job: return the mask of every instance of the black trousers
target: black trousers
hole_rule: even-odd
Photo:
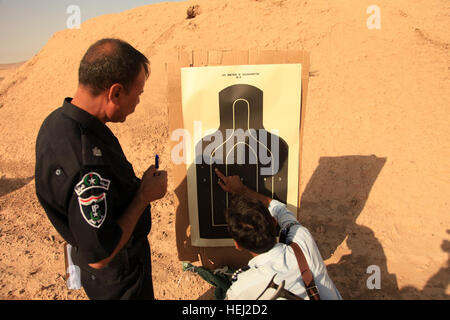
[[[77,249],[72,250],[72,257],[74,264],[80,268],[81,276],[81,283],[89,299],[94,300],[154,300],[154,295],[151,271],[151,262],[150,247],[146,236],[139,239],[131,238],[125,247],[121,249],[111,262],[104,268],[99,270],[90,267],[84,260]]]

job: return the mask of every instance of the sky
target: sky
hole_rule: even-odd
[[[67,9],[72,5],[78,6],[80,10],[81,23],[94,17],[106,14],[117,13],[137,7],[150,4],[162,2],[177,2],[181,0],[0,0],[0,64],[12,63],[26,61],[38,53],[51,37],[56,32],[67,28],[67,22],[74,13],[74,10],[67,14]]]

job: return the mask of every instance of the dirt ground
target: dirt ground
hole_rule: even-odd
[[[20,62],[18,63],[4,64],[0,64],[0,82],[6,78],[14,73],[24,62]]]
[[[151,163],[155,154],[161,155],[161,167],[169,171],[169,192],[165,198],[153,204],[153,227],[149,237],[152,249],[153,277],[156,299],[213,299],[213,288],[193,273],[183,272],[176,248],[176,186],[170,180],[171,169],[166,91],[165,63],[176,60],[179,50],[307,50],[311,55],[311,73],[307,98],[303,144],[299,219],[313,234],[333,280],[345,299],[448,299],[450,295],[450,217],[449,213],[450,171],[450,50],[450,3],[446,0],[433,0],[422,2],[380,0],[376,2],[381,11],[381,29],[367,29],[369,1],[246,0],[238,1],[201,0],[150,5],[116,14],[101,16],[83,23],[80,30],[63,30],[55,33],[38,54],[20,66],[0,68],[0,112],[0,299],[86,299],[84,292],[67,290],[64,279],[63,241],[49,222],[35,195],[34,170],[34,150],[37,133],[44,118],[76,91],[78,62],[90,44],[103,37],[119,37],[129,42],[149,57],[153,68],[139,106],[124,124],[110,124],[139,177]],[[369,290],[366,284],[373,264],[381,270],[381,289]],[[199,4],[200,14],[192,19],[186,19],[187,6]]]

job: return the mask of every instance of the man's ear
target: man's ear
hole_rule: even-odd
[[[115,104],[119,104],[118,101],[118,100],[123,92],[123,87],[121,84],[115,83],[117,84],[114,84],[110,87],[108,95],[108,99],[114,103]]]
[[[235,246],[237,250],[242,251],[242,249],[236,241],[234,241]]]

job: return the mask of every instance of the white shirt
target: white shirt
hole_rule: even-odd
[[[291,247],[281,243],[277,243],[272,249],[251,259],[248,264],[250,269],[237,275],[237,280],[231,286],[227,292],[227,299],[232,300],[255,300],[265,289],[274,275],[277,274],[273,281],[278,285],[285,279],[285,289],[286,289],[304,299],[308,300],[309,298],[304,287],[296,257]],[[342,300],[341,296],[327,272],[326,267],[316,244],[309,231],[304,227],[300,225],[293,214],[287,210],[286,205],[276,200],[272,200],[268,208],[271,214],[277,221],[281,229],[291,226],[287,235],[287,243],[294,241],[299,245],[307,261],[322,300]]]

